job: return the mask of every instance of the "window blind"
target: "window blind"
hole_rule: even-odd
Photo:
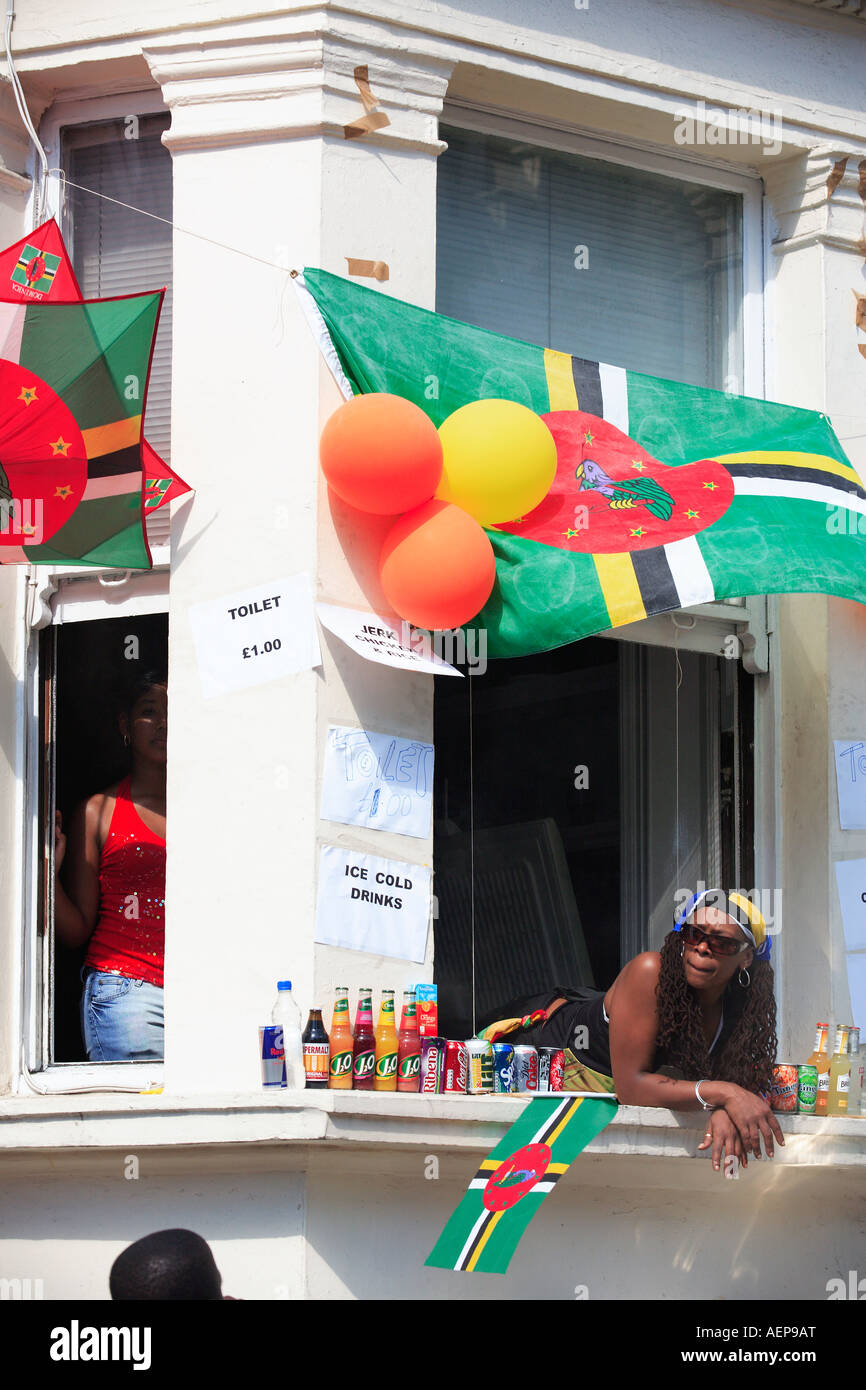
[[[624,368],[710,387],[742,389],[742,201],[739,195],[651,172],[470,131],[442,128],[448,147],[438,164],[437,310],[490,330]]]
[[[84,298],[108,297],[166,288],[154,350],[146,403],[145,433],[151,445],[169,462],[171,451],[172,226],[92,195],[101,194],[170,221],[172,214],[172,161],[160,138],[170,119],[166,113],[152,116],[133,117],[65,128],[62,134],[63,165],[71,182],[94,192],[69,187],[64,229]],[[146,520],[150,545],[167,545],[169,537],[169,507],[162,508]]]

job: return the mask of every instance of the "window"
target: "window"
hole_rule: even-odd
[[[676,630],[668,617],[523,660],[492,661],[486,673],[436,685],[435,963],[445,1035],[466,1036],[508,1000],[559,984],[608,987],[624,962],[642,949],[657,948],[670,927],[675,891],[695,882],[750,888],[753,881],[753,683],[740,661],[722,658],[713,618],[692,616],[675,652]],[[669,172],[606,161],[572,149],[549,149],[516,135],[448,128],[438,170],[437,310],[500,333],[630,369],[720,388],[743,389],[752,330],[744,322],[744,246],[757,235],[743,212],[754,196]]]
[[[37,863],[47,871],[32,874],[34,915],[43,928],[31,934],[27,954],[30,985],[25,1056],[30,1072],[42,1071],[41,1089],[61,1090],[95,1079],[103,1064],[87,1067],[79,1023],[80,971],[85,951],[55,946],[51,879],[54,809],[60,809],[67,827],[75,805],[123,776],[128,767],[117,724],[119,694],[129,677],[167,665],[169,507],[148,518],[148,533],[156,568],[147,574],[59,576],[52,582],[43,570],[41,594],[51,606],[52,622],[38,634],[31,741],[40,754],[31,759],[29,793],[39,812]],[[55,108],[42,133],[49,150],[60,148],[60,160],[69,180],[62,205],[55,208],[85,298],[111,297],[167,287],[151,369],[144,428],[148,441],[167,460],[170,453],[172,227],[130,209],[139,208],[170,220],[172,213],[172,161],[160,138],[170,119],[149,93],[140,100],[141,116],[119,115],[140,103],[129,98]],[[113,1063],[110,1084],[135,1089],[160,1076],[160,1064],[149,1063],[146,1080]]]

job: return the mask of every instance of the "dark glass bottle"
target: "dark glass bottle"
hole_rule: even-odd
[[[329,1081],[329,1061],[330,1047],[329,1038],[323,1024],[321,1008],[314,1008],[310,1010],[308,1021],[302,1038],[305,1076],[305,1088],[310,1089],[327,1090]]]

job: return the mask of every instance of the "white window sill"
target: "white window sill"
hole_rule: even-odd
[[[14,1096],[0,1099],[0,1156],[37,1150],[176,1149],[188,1147],[313,1145],[469,1151],[485,1154],[500,1140],[528,1102],[521,1096],[462,1097],[340,1092],[277,1091],[252,1094],[171,1095],[163,1094],[111,1094]],[[705,1128],[702,1113],[621,1106],[611,1124],[591,1142],[589,1153],[694,1158]],[[846,1168],[866,1164],[866,1117],[813,1117],[783,1114],[778,1117],[787,1142],[773,1162],[785,1165]]]

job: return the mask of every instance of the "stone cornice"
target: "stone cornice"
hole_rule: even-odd
[[[807,156],[776,166],[768,172],[766,182],[767,194],[774,212],[777,228],[771,248],[776,256],[819,243],[862,256],[866,253],[866,150],[851,152],[828,146],[813,151]]]
[[[266,140],[322,136],[344,137],[344,127],[365,114],[354,70],[364,64],[378,108],[389,117],[389,124],[360,138],[380,146],[439,152],[446,147],[438,138],[437,125],[452,68],[449,63],[405,50],[357,44],[327,32],[324,27],[249,43],[236,42],[205,47],[159,43],[143,52],[172,114],[172,125],[163,142],[173,150],[241,144]]]

